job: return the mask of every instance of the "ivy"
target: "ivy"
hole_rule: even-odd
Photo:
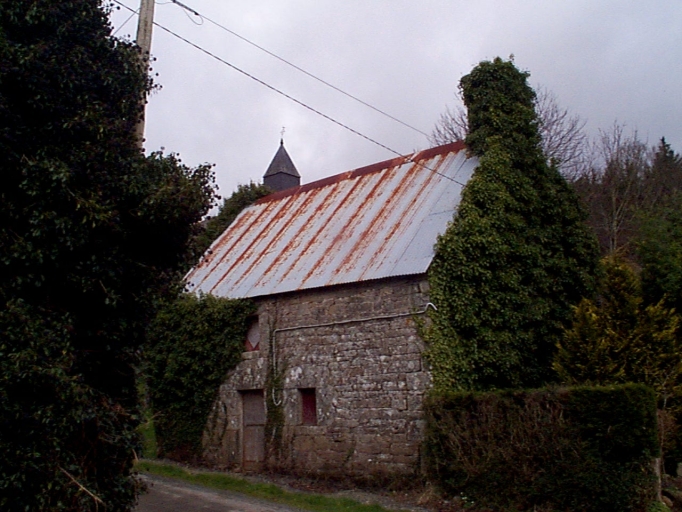
[[[140,445],[134,430],[139,422],[135,374],[146,326],[161,301],[172,291],[198,223],[210,208],[215,190],[211,168],[187,169],[174,156],[142,155],[134,129],[141,113],[141,101],[153,85],[140,65],[139,50],[133,43],[113,38],[106,7],[98,0],[16,0],[0,3],[0,448],[0,510],[130,510],[139,487],[131,466]]]
[[[146,354],[147,364],[146,372],[160,455],[181,460],[195,460],[201,458],[201,440],[212,407],[220,387],[228,372],[240,362],[247,333],[249,316],[256,312],[255,305],[250,301],[219,298],[208,295],[198,297],[186,293],[162,310],[150,327]]]
[[[429,272],[432,299],[438,310],[431,315],[432,323],[426,334],[430,347],[427,356],[431,363],[435,389],[485,389],[538,386],[553,379],[551,364],[556,344],[571,318],[571,307],[583,297],[593,294],[598,257],[597,242],[584,224],[585,217],[575,196],[556,168],[547,164],[541,149],[537,118],[533,106],[534,92],[527,84],[528,74],[519,71],[512,62],[498,60],[482,62],[468,75],[462,78],[460,85],[468,111],[469,135],[466,141],[471,151],[479,157],[479,165],[463,191],[458,211],[445,233],[437,240],[435,257]]]
[[[266,418],[265,431],[265,437],[266,459],[267,463],[277,466],[284,457],[283,434],[285,422],[284,403],[284,378],[287,368],[287,361],[282,356],[277,354],[276,349],[275,327],[271,324],[268,345],[268,367],[265,385]]]

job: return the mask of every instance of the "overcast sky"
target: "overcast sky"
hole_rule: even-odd
[[[682,152],[682,0],[595,0],[490,1],[431,0],[273,0],[182,0],[185,5],[352,95],[428,134],[447,105],[455,106],[458,81],[480,61],[513,54],[516,66],[531,73],[530,84],[554,91],[561,106],[585,119],[590,136],[619,122],[653,145],[664,135],[675,151]],[[221,195],[228,195],[241,183],[260,180],[279,146],[281,128],[285,126],[284,143],[305,183],[396,156],[392,153],[310,111],[165,32],[155,26],[152,45],[155,79],[163,87],[151,96],[147,110],[146,149],[178,153],[186,164],[214,163]],[[430,146],[426,137],[325,86],[207,21],[189,14],[169,0],[156,3],[155,21],[253,76],[403,155]],[[134,38],[138,18],[122,8],[111,15],[117,35]],[[139,0],[117,0],[135,10],[139,9]]]

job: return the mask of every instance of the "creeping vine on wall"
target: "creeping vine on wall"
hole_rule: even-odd
[[[167,306],[157,317],[151,326],[147,351],[147,378],[160,453],[167,457],[179,459],[195,459],[201,457],[201,439],[211,408],[226,374],[239,363],[247,333],[249,316],[255,314],[256,308],[252,301],[218,298],[208,295],[198,297],[186,294]]]
[[[266,423],[265,428],[266,450],[269,460],[276,463],[282,458],[282,447],[283,429],[285,421],[283,402],[283,378],[284,372],[283,367],[274,364],[273,353],[271,349],[268,364],[268,372],[265,385],[266,401]]]
[[[528,73],[519,71],[512,62],[498,59],[482,62],[459,83],[468,112],[469,134],[466,141],[472,153],[479,157],[479,165],[463,192],[458,212],[446,231],[437,241],[435,258],[429,272],[432,300],[439,310],[431,315],[432,322],[426,336],[431,345],[428,353],[436,389],[483,389],[539,386],[552,379],[551,360],[564,326],[570,322],[572,305],[593,293],[598,259],[596,240],[584,223],[585,217],[574,194],[555,167],[548,165],[541,149],[537,119],[533,104],[535,94],[527,83]]]
[[[265,427],[266,459],[269,464],[279,465],[285,455],[283,443],[283,430],[285,422],[283,386],[286,369],[286,361],[278,355],[275,323],[271,321],[268,331],[268,363],[265,387],[266,421]]]

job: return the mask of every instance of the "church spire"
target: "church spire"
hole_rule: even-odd
[[[283,137],[284,130],[283,129],[279,147],[263,178],[264,185],[275,191],[283,190],[300,185],[300,175],[292,161],[284,146]]]

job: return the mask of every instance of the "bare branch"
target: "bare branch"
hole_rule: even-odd
[[[79,482],[67,471],[60,466],[57,468],[63,473],[75,484],[84,492],[90,496],[94,500],[96,504],[96,511],[99,503],[106,508],[105,503],[97,496],[86,488]]]
[[[446,110],[442,113],[431,134],[428,140],[434,145],[441,145],[460,140],[464,140],[468,132],[468,123],[466,109],[460,104],[453,108],[446,106]]]
[[[543,87],[538,87],[535,105],[538,116],[543,149],[548,161],[555,163],[566,177],[571,179],[579,174],[584,165],[584,155],[587,138],[583,130],[586,122],[577,115],[571,115],[567,109],[560,108],[555,95]],[[447,106],[445,111],[441,114],[428,140],[433,144],[438,145],[464,139],[468,132],[467,112],[463,106],[461,96],[457,96],[458,104],[454,107]]]
[[[566,177],[575,176],[582,165],[587,139],[584,129],[586,121],[576,115],[571,115],[567,109],[562,109],[559,105],[555,94],[543,87],[537,87],[536,108],[540,125],[540,132],[542,139],[543,150],[548,160],[554,162]]]
[[[657,203],[659,188],[653,180],[649,179],[653,156],[652,150],[640,140],[636,131],[629,135],[625,134],[625,127],[614,122],[613,127],[607,131],[600,130],[599,135],[595,143],[591,145],[589,152],[590,165],[579,172],[574,182],[575,189],[588,209],[589,221],[596,233],[603,251],[608,254],[630,251],[631,242],[637,233],[640,211]]]

